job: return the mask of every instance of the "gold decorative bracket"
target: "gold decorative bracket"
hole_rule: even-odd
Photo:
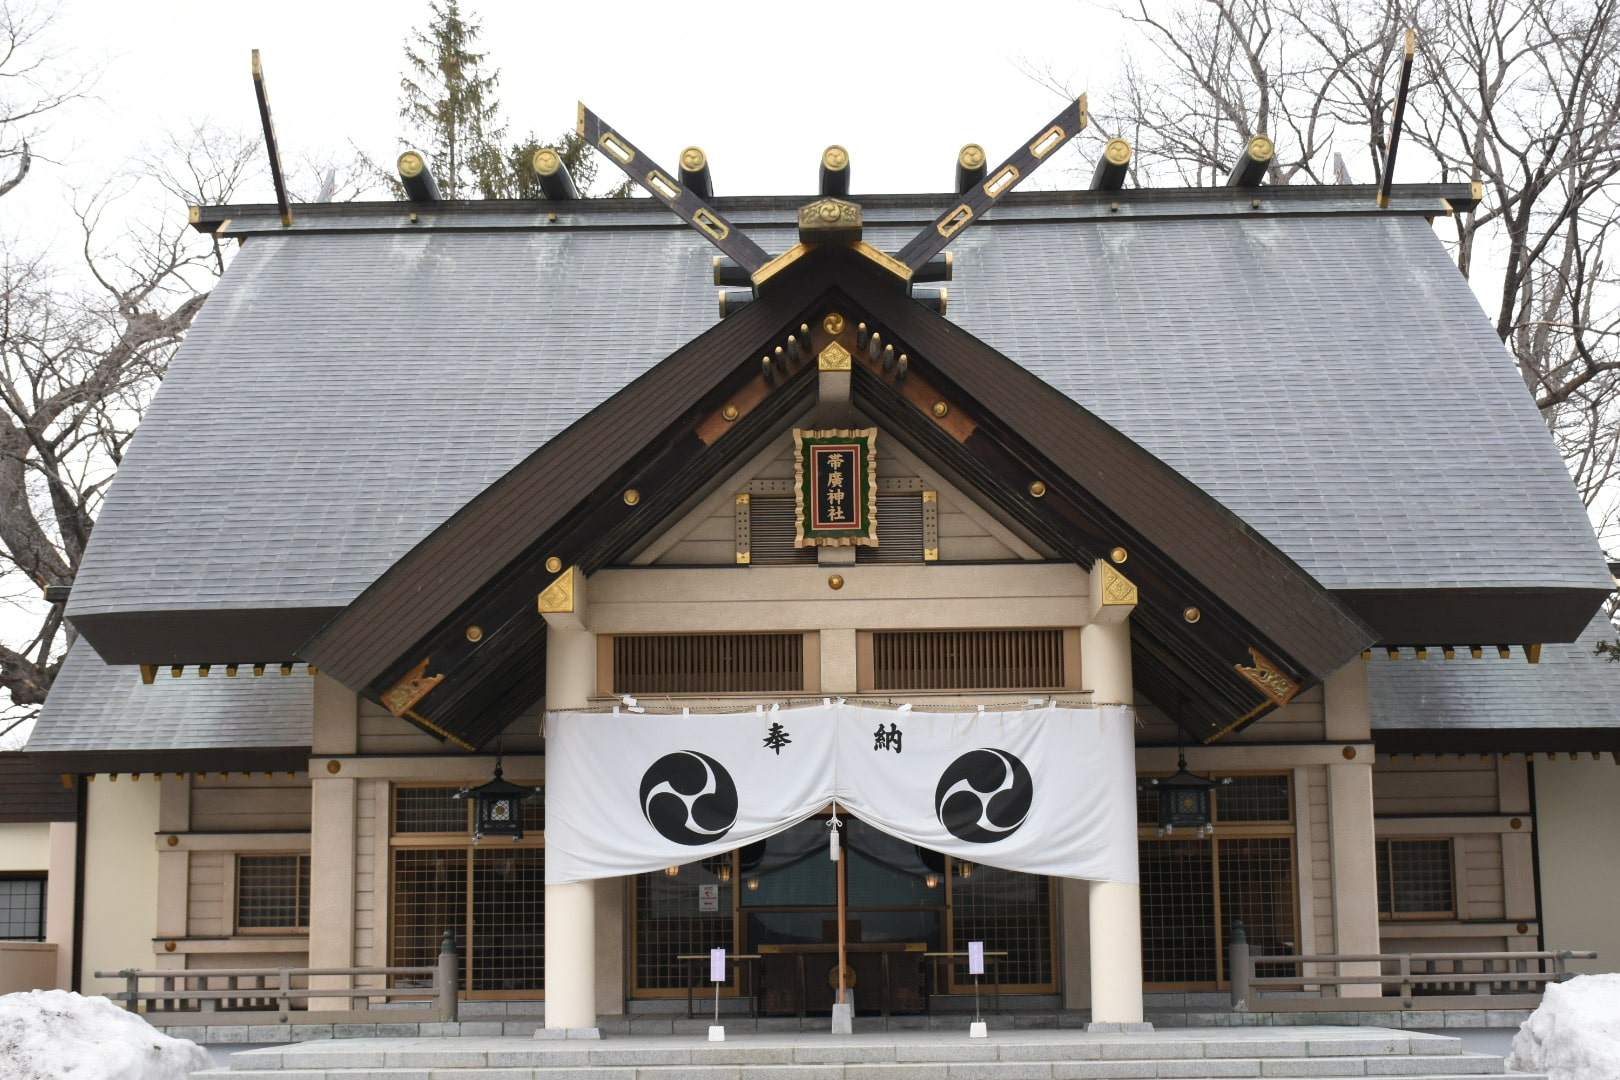
[[[1278,668],[1275,664],[1253,647],[1249,651],[1256,665],[1252,667],[1246,667],[1240,664],[1234,665],[1235,669],[1279,706],[1286,705],[1299,691],[1299,684]]]
[[[395,717],[401,717],[441,682],[445,679],[443,674],[429,676],[425,673],[432,657],[426,657],[416,667],[382,697],[382,703]]]
[[[550,625],[568,629],[584,629],[583,620],[585,605],[585,575],[577,565],[569,567],[538,595],[538,611]]]
[[[1139,602],[1139,595],[1136,585],[1106,560],[1100,559],[1093,563],[1090,578],[1090,606],[1092,622],[1107,623],[1118,622],[1127,619]]]
[[[826,243],[837,244],[854,244],[862,239],[863,220],[861,208],[858,204],[842,199],[827,197],[802,207],[798,214],[799,243],[808,244]]]
[[[852,370],[852,354],[840,342],[834,341],[823,349],[818,358],[818,371],[838,371],[847,372]]]

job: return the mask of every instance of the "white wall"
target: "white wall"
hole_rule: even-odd
[[[0,872],[47,872],[50,866],[49,823],[39,822],[35,823],[12,823],[0,824]]]
[[[123,989],[121,980],[95,980],[93,971],[129,968],[150,969],[155,966],[153,939],[157,922],[158,862],[156,843],[161,782],[148,776],[136,781],[126,774],[116,782],[101,774],[90,783],[88,792],[81,986],[84,993],[93,994]]]
[[[1547,948],[1595,949],[1599,960],[1570,962],[1574,970],[1591,973],[1620,971],[1620,922],[1614,915],[1615,898],[1620,895],[1620,793],[1620,769],[1611,755],[1596,761],[1584,754],[1582,760],[1536,761],[1533,766],[1541,875],[1542,921]]]

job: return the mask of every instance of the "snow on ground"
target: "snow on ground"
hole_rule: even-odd
[[[195,1043],[171,1038],[105,998],[87,997],[61,990],[33,991],[0,996],[0,1080],[186,1080],[194,1070],[212,1068],[211,1055]]]
[[[1541,1006],[1526,1020],[1515,1037],[1507,1067],[1525,1072],[1544,1073],[1552,1080],[1620,1080],[1620,974],[1583,975],[1562,984],[1548,984]]]

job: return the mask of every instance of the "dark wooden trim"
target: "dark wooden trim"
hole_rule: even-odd
[[[1385,589],[1339,590],[1337,594],[1378,633],[1379,641],[1394,645],[1454,646],[1570,642],[1576,640],[1613,590],[1600,584],[1590,589],[1559,587],[1530,588],[1520,587],[1486,588]]]
[[[293,660],[301,644],[344,609],[335,607],[289,607],[275,608],[148,611],[81,614],[70,613],[70,620],[106,663],[116,665],[155,664],[159,666],[264,662],[270,664]]]
[[[371,229],[422,231],[456,226],[457,221],[475,223],[478,228],[529,231],[639,227],[639,220],[649,218],[646,199],[590,199],[591,224],[572,226],[546,221],[548,211],[580,212],[579,203],[544,200],[444,200],[433,205],[434,223],[410,223],[411,203],[398,201],[297,204],[297,224],[283,229],[275,204],[230,204],[198,208],[191,227],[211,236],[229,221],[228,235],[274,231],[290,235],[362,228],[358,225],[334,226],[332,222],[374,219]],[[1216,199],[1232,208],[1218,213],[1254,216],[1252,191],[1204,187],[1009,192],[996,201],[998,207],[1047,207],[1050,213],[1026,219],[1038,221],[1109,217],[1111,203],[1131,206],[1134,221],[1146,215],[1202,216],[1203,211],[1189,209]],[[1299,213],[1446,216],[1448,205],[1463,213],[1478,203],[1470,183],[1397,184],[1389,210],[1376,208],[1377,185],[1334,186],[1298,185],[1265,188],[1262,213]],[[791,225],[806,196],[717,196],[712,203],[738,225]],[[884,225],[924,225],[946,207],[962,201],[955,192],[862,196],[862,207],[914,212]],[[648,222],[645,227],[668,230],[691,227],[670,217]],[[638,218],[635,226],[611,220],[620,216]]]
[[[166,749],[107,751],[85,750],[27,754],[39,769],[52,773],[98,774],[102,773],[141,774],[308,772],[311,752],[308,745],[244,749]]]
[[[1620,728],[1527,728],[1445,727],[1429,729],[1392,730],[1375,729],[1372,735],[1379,754],[1437,754],[1523,753],[1528,754],[1561,753],[1620,753]]]

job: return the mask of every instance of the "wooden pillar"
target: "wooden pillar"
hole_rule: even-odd
[[[345,773],[341,758],[358,753],[358,696],[328,676],[318,674],[311,683],[313,702],[310,859],[311,867],[311,902],[308,947],[308,966],[320,968],[355,966],[358,798],[358,781]],[[310,978],[310,988],[347,988],[349,980],[341,975]],[[347,998],[312,999],[311,1008],[345,1010],[354,1004]]]
[[[317,762],[311,770],[311,885],[308,965],[315,968],[340,968],[354,966],[356,863],[357,781],[343,774],[330,774],[324,762]],[[345,976],[310,976],[310,989],[349,987]],[[311,998],[310,1009],[350,1009],[350,1000],[337,998]]]
[[[157,940],[154,967],[158,969],[183,969],[188,959],[182,951],[171,952],[165,947],[167,942],[187,938],[189,931],[190,852],[184,845],[168,846],[165,836],[183,834],[190,832],[191,804],[191,784],[187,777],[166,777],[162,774],[154,774],[153,779],[158,785],[158,834],[156,838],[158,873],[157,915],[154,931]]]
[[[77,873],[77,843],[79,826],[74,822],[52,822],[49,827],[48,846],[49,851],[45,940],[57,945],[57,963],[54,986],[44,988],[71,989],[76,960],[73,952],[75,904]]]
[[[1087,916],[1089,927],[1090,978],[1092,1023],[1106,1024],[1139,1024],[1143,1022],[1143,994],[1140,887],[1138,883],[1088,882]],[[1099,560],[1092,568],[1090,587],[1091,618],[1081,631],[1082,680],[1098,704],[1134,704],[1129,616],[1136,603],[1136,587],[1110,564]],[[1130,853],[1130,863],[1137,862],[1134,848]]]
[[[543,930],[545,949],[546,1029],[595,1033],[597,1026],[597,885],[596,881],[545,885],[545,924]],[[597,657],[595,635],[586,628],[585,576],[577,567],[571,567],[540,596],[540,609],[547,622],[547,709],[552,710],[586,707],[595,689]]]
[[[1341,954],[1372,954],[1380,951],[1372,777],[1373,755],[1369,747],[1349,748],[1356,755],[1328,765],[1329,816],[1335,952]],[[1357,659],[1330,677],[1324,685],[1324,730],[1329,741],[1364,742],[1370,739],[1370,713],[1365,664]],[[1340,997],[1374,997],[1382,993],[1378,985],[1349,985],[1340,987]],[[1340,974],[1378,974],[1378,963],[1340,964]]]
[[[147,969],[155,966],[153,942],[157,923],[158,859],[154,840],[159,820],[160,785],[148,776],[137,782],[129,773],[116,780],[107,774],[96,775],[87,793],[82,930],[82,954],[75,959],[80,968],[81,993],[92,995],[125,989],[123,980],[93,978],[95,970]]]

